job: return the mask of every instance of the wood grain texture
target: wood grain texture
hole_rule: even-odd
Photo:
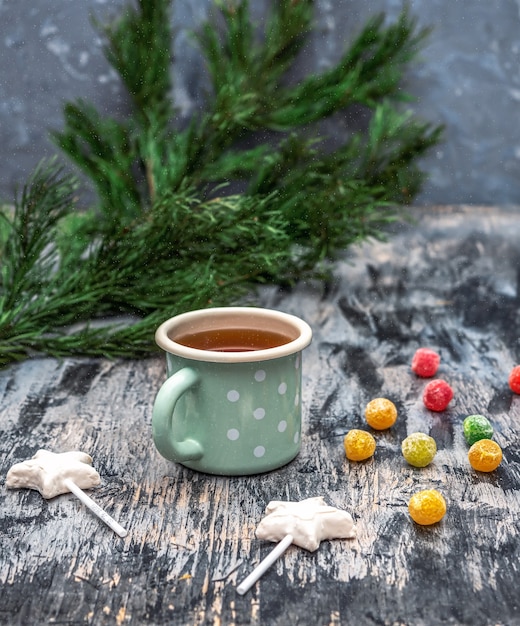
[[[290,292],[265,290],[261,304],[297,314],[311,324],[315,337],[304,358],[304,428],[301,454],[287,467],[263,476],[224,478],[199,474],[160,458],[151,441],[151,407],[166,370],[161,356],[138,362],[83,359],[36,359],[0,372],[0,549],[0,624],[190,624],[435,625],[439,624],[520,625],[518,581],[520,566],[520,397],[511,393],[506,382],[510,369],[520,361],[520,219],[518,211],[483,207],[441,207],[415,211],[417,224],[397,226],[387,242],[370,242],[350,249],[329,284],[302,284]],[[359,531],[356,539],[324,542],[315,554],[293,546],[243,598],[234,588],[273,547],[253,535],[269,499],[297,500],[323,494],[329,503],[353,513]],[[56,451],[79,449],[90,453],[102,478],[101,487],[88,493],[130,531],[126,539],[119,538],[71,495],[45,501],[37,492],[5,489],[5,475],[11,465],[29,457],[41,447]],[[364,463],[348,463],[341,442],[349,428],[364,427],[363,410],[368,400],[381,395],[394,401],[400,414],[392,430],[378,433],[375,457]],[[501,467],[488,475],[471,470],[461,426],[464,416],[475,412],[489,416],[505,455]],[[446,412],[435,414],[425,410],[420,396],[425,383],[409,370],[414,351],[422,345],[439,350],[442,359],[439,375],[453,385],[456,396]],[[447,498],[448,512],[441,524],[419,528],[408,518],[407,501],[416,490],[437,487]],[[421,469],[410,468],[400,454],[400,442],[412,431],[428,432],[436,439],[439,451],[431,466]]]

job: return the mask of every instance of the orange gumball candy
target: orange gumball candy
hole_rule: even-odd
[[[368,403],[365,410],[365,415],[367,423],[373,428],[377,430],[383,430],[391,427],[395,422],[397,418],[397,410],[394,404],[389,400],[385,398],[375,398]]]
[[[468,459],[471,465],[475,470],[483,472],[490,472],[495,470],[501,463],[503,456],[501,447],[494,441],[490,439],[482,439],[475,442],[470,448],[468,452]]]

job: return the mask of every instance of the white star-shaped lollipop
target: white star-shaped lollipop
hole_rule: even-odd
[[[70,479],[80,488],[87,489],[100,485],[100,475],[92,466],[93,459],[87,454],[79,451],[72,451],[59,454],[40,449],[31,459],[13,465],[6,476],[6,487],[11,488],[28,488],[38,490],[44,498],[48,499],[71,491],[65,480]]]
[[[62,453],[54,453],[41,449],[30,459],[13,465],[8,472],[6,478],[6,488],[28,488],[38,490],[44,498],[49,499],[61,494],[71,492],[118,534],[123,538],[128,532],[112,518],[81,490],[98,486],[101,482],[99,473],[92,466],[93,459],[87,454],[79,451],[73,451]]]
[[[322,540],[326,539],[355,537],[355,528],[351,514],[326,504],[324,498],[320,496],[297,502],[271,501],[266,508],[266,515],[259,524],[256,531],[256,536],[260,539],[265,539],[271,541],[281,541],[288,533],[293,536],[293,543],[309,551],[317,550]]]
[[[322,540],[337,538],[352,538],[356,536],[356,529],[351,514],[326,504],[323,497],[319,496],[298,502],[270,501],[266,508],[266,515],[260,522],[256,530],[256,536],[261,539],[280,542],[270,553],[237,588],[237,592],[242,595],[248,591],[251,587],[265,572],[285,551],[292,543],[310,551],[317,550]]]

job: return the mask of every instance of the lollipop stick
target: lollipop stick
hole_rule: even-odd
[[[64,482],[68,489],[75,495],[94,513],[113,530],[121,537],[125,537],[127,535],[127,531],[87,495],[70,479],[66,478]]]
[[[291,544],[293,540],[293,536],[291,534],[287,534],[276,546],[258,565],[244,580],[237,588],[237,591],[240,595],[244,595],[253,585],[267,570],[285,551]]]

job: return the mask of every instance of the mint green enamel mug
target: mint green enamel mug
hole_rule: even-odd
[[[167,459],[205,473],[224,475],[246,475],[265,472],[281,467],[296,457],[301,445],[301,409],[302,351],[311,342],[312,332],[308,324],[297,317],[278,311],[253,307],[224,307],[187,312],[165,321],[156,331],[156,342],[166,353],[168,377],[156,396],[152,417],[153,440],[159,453]]]

